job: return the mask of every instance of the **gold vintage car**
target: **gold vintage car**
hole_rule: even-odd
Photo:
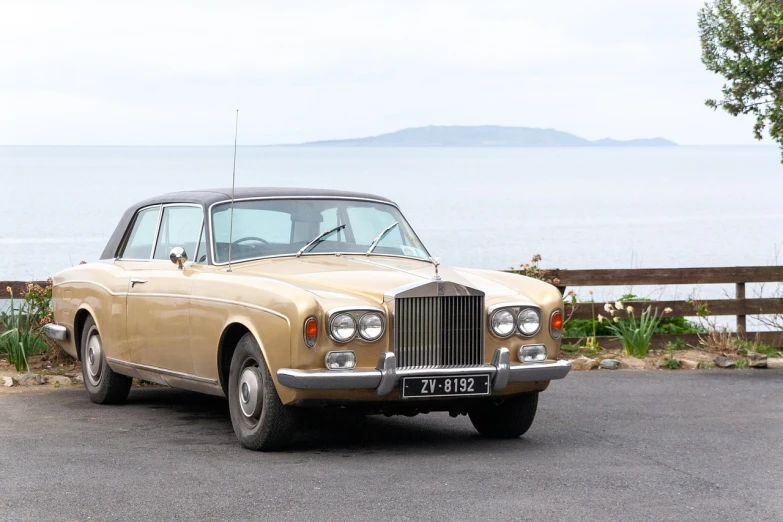
[[[334,406],[374,413],[414,415],[434,411],[467,414],[478,432],[489,437],[518,437],[527,431],[535,416],[539,392],[569,372],[569,362],[556,360],[563,324],[563,302],[558,289],[543,282],[497,271],[440,268],[392,201],[378,196],[330,190],[252,188],[231,190],[210,190],[167,194],[141,202],[126,211],[98,262],[71,267],[54,276],[54,324],[46,326],[47,334],[82,362],[85,386],[92,401],[103,404],[124,402],[134,377],[168,386],[228,397],[233,429],[243,446],[269,451],[286,447],[296,429],[297,419],[305,407]]]

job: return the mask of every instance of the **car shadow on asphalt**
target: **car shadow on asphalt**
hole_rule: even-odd
[[[299,429],[288,452],[323,452],[347,450],[373,452],[381,449],[385,452],[402,451],[415,447],[420,451],[429,447],[439,452],[448,451],[452,448],[464,451],[467,446],[476,449],[497,447],[495,441],[478,436],[465,416],[451,418],[445,413],[422,414],[411,418],[402,416],[364,415],[333,408],[303,409]],[[146,387],[132,390],[125,407],[158,410],[168,410],[165,415],[172,415],[172,420],[183,421],[204,430],[206,434],[233,434],[227,401],[223,398],[209,396],[197,393],[160,387]],[[508,442],[524,447],[537,445],[534,441],[524,437]]]

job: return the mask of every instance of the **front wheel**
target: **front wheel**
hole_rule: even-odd
[[[252,450],[269,451],[278,451],[284,449],[289,445],[296,426],[293,408],[282,404],[262,353],[253,335],[248,333],[241,338],[233,355],[229,372],[228,395],[231,420],[236,435],[242,445]]]
[[[92,402],[99,404],[119,404],[125,401],[129,393],[132,383],[132,378],[116,373],[108,366],[104,352],[102,340],[96,324],[92,317],[88,317],[85,322],[81,342],[81,360],[85,387]]]
[[[493,438],[517,438],[527,432],[533,422],[537,410],[538,392],[509,397],[497,402],[489,402],[478,406],[469,412],[469,417],[473,425],[481,435]]]

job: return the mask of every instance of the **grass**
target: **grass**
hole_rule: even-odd
[[[738,369],[743,369],[747,368],[747,359],[745,358],[741,358],[735,361],[735,367]]]
[[[740,352],[746,354],[749,352],[754,352],[774,358],[782,357],[783,353],[779,349],[771,347],[763,343],[752,341],[748,341],[740,339],[735,339],[735,345]]]
[[[680,363],[676,358],[672,357],[668,358],[670,359],[665,360],[662,366],[662,367],[666,369],[673,370],[677,369],[680,367]]]
[[[678,350],[685,350],[690,348],[682,338],[677,338],[673,341],[667,342],[663,349],[668,352]]]

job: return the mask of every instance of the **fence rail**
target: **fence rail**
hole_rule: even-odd
[[[10,288],[15,298],[23,297],[27,292],[27,284],[37,284],[41,286],[45,286],[49,284],[47,281],[0,281],[0,299],[11,299],[11,294],[7,291]]]
[[[783,282],[783,266],[740,266],[731,267],[628,269],[547,270],[546,275],[564,294],[568,287],[676,285],[735,284],[735,298],[698,300],[698,305],[705,305],[709,316],[736,316],[738,333],[776,347],[783,346],[783,332],[747,332],[747,315],[783,314],[783,298],[746,298],[746,283],[762,283]],[[652,306],[660,310],[672,308],[671,317],[695,316],[696,312],[693,301],[646,301],[638,307]],[[592,306],[584,303],[574,308],[568,305],[565,311],[577,319],[592,319]],[[655,335],[652,342],[656,347],[678,337],[690,344],[696,344],[698,339],[685,339],[696,336],[680,335]],[[603,313],[604,303],[595,303],[596,313]],[[611,340],[605,339],[600,341],[604,347],[613,344]],[[564,339],[565,342],[575,342],[577,339]]]
[[[546,275],[564,294],[568,287],[624,286],[728,284],[735,284],[735,298],[699,300],[697,304],[706,306],[709,316],[736,316],[737,331],[750,339],[757,339],[767,344],[779,347],[783,346],[783,332],[747,332],[746,315],[783,314],[783,298],[746,298],[744,286],[748,283],[760,283],[783,282],[783,266],[741,266],[735,267],[672,268],[642,269],[592,269],[582,270],[548,269]],[[696,315],[693,303],[685,300],[664,300],[640,302],[639,307],[652,306],[660,310],[672,308],[671,317],[683,317]],[[23,296],[30,281],[0,281],[0,299],[9,299],[8,287],[16,297]],[[566,315],[576,319],[592,319],[592,305],[583,303],[575,307],[566,305]],[[694,344],[698,342],[694,335],[655,335],[652,341],[654,346],[660,346],[675,338],[681,338],[687,343]],[[611,347],[614,341],[608,338],[600,340],[602,346]],[[596,313],[603,313],[604,303],[595,303]],[[564,342],[574,342],[578,339],[565,338]],[[40,285],[46,285],[46,281],[35,281]]]

